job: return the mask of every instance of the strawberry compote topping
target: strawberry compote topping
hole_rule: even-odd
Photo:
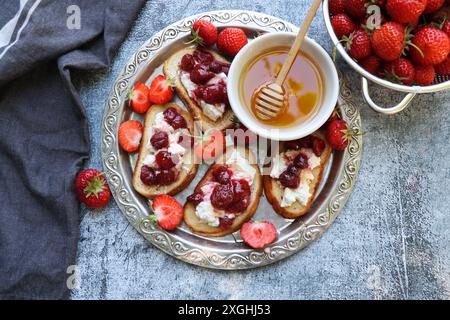
[[[215,168],[212,173],[213,179],[211,182],[214,187],[209,195],[212,207],[217,210],[225,213],[220,218],[220,226],[224,228],[231,226],[236,216],[237,215],[245,211],[249,206],[251,197],[251,188],[248,181],[244,179],[235,178],[233,175],[233,171],[226,165],[222,165]],[[187,200],[197,206],[203,201],[205,200],[206,195],[201,192],[196,192],[187,198]]]
[[[309,158],[307,154],[302,150],[310,149],[309,154],[320,158],[325,148],[325,142],[321,139],[317,137],[313,136],[309,136],[298,140],[290,141],[285,144],[286,148],[291,151],[294,151],[294,155],[287,158],[285,154],[284,157],[288,162],[285,170],[279,175],[278,180],[282,186],[288,188],[295,189],[299,187],[300,183],[300,175],[301,171],[309,168]],[[297,149],[300,153],[296,153]]]
[[[200,50],[195,50],[194,54],[185,54],[181,60],[180,67],[180,78],[183,85],[188,92],[189,96],[203,109],[206,115],[214,120],[219,118],[229,104],[227,93],[227,89],[226,78],[229,71],[230,65],[216,60],[210,53]],[[208,108],[215,108],[218,110],[204,110]]]
[[[154,130],[149,142],[155,153],[149,156],[150,158],[149,163],[145,162],[141,170],[140,178],[143,183],[150,186],[155,185],[168,185],[174,183],[178,177],[183,154],[184,150],[190,147],[192,143],[192,138],[188,129],[186,119],[174,108],[168,108],[161,114],[159,119],[155,119]],[[175,143],[177,154],[173,154],[170,152]]]

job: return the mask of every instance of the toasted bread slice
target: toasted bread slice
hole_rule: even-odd
[[[290,219],[294,219],[304,215],[308,212],[312,204],[316,194],[317,188],[321,181],[324,169],[328,161],[332,151],[331,147],[321,133],[317,132],[312,134],[319,137],[327,144],[320,158],[320,165],[312,170],[314,178],[309,184],[309,188],[311,195],[306,205],[304,205],[297,201],[288,207],[282,207],[281,204],[284,190],[277,180],[272,178],[269,174],[264,176],[264,189],[266,197],[269,202],[277,213],[286,218]],[[284,143],[280,143],[279,154],[285,151]]]
[[[236,148],[242,157],[249,160],[251,165],[256,169],[256,174],[251,189],[251,195],[249,207],[242,213],[237,216],[231,226],[226,228],[218,227],[212,227],[198,218],[195,212],[196,208],[191,202],[186,202],[184,209],[184,221],[193,231],[195,233],[206,236],[213,237],[219,237],[227,235],[239,230],[244,223],[251,219],[258,207],[262,192],[263,184],[261,173],[256,161],[255,156],[246,148]],[[232,154],[235,149],[234,147],[229,147],[224,155],[209,168],[205,175],[196,187],[194,192],[201,192],[202,186],[213,179],[212,174],[215,168],[221,164],[218,163],[225,163],[226,161]]]
[[[132,183],[134,188],[138,193],[147,198],[152,198],[158,195],[163,194],[174,195],[182,191],[194,178],[198,169],[198,164],[195,164],[194,157],[192,150],[188,150],[184,156],[184,160],[183,167],[176,182],[169,185],[161,185],[149,186],[144,184],[140,179],[140,175],[144,160],[149,153],[146,147],[151,137],[150,135],[152,131],[151,128],[155,117],[158,113],[163,112],[170,107],[177,109],[180,114],[185,118],[191,133],[194,134],[194,122],[191,115],[185,110],[184,110],[174,103],[170,103],[165,105],[153,105],[145,115],[144,130],[141,142],[138,160],[137,160],[133,174]]]
[[[179,69],[179,65],[183,56],[186,54],[194,54],[195,48],[190,47],[178,51],[165,61],[164,68],[164,73],[167,79],[173,79],[174,87],[178,95],[192,114],[195,121],[201,121],[202,132],[204,132],[212,128],[223,130],[233,127],[232,119],[234,114],[231,108],[227,108],[222,116],[216,122],[204,115],[202,108],[193,100],[189,96],[187,91],[181,82],[178,75]],[[217,61],[228,63],[230,62],[213,50],[201,49],[212,54]]]

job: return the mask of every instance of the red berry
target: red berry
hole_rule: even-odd
[[[331,14],[332,15],[336,15],[341,13],[345,13],[345,0],[330,0],[329,3],[329,10]]]
[[[192,33],[194,37],[193,41],[201,45],[210,46],[214,45],[217,41],[218,35],[217,28],[210,22],[204,19],[201,19],[196,21],[193,25],[192,29]]]
[[[445,2],[445,0],[428,0],[427,3],[425,11],[426,15],[427,14],[433,13],[440,9],[444,4]]]
[[[446,33],[449,38],[450,38],[450,21],[447,21],[443,24],[442,29],[445,33]]]
[[[362,68],[375,75],[378,74],[379,71],[382,64],[382,62],[380,58],[374,55],[372,55],[360,61],[360,64]]]
[[[154,169],[148,166],[144,165],[141,169],[140,179],[144,184],[149,186],[154,185],[158,183],[156,174]]]
[[[223,228],[229,228],[233,223],[235,219],[235,217],[223,216],[225,217],[219,218],[220,227]]]
[[[386,22],[378,29],[374,30],[372,37],[372,47],[377,56],[386,61],[392,61],[399,58],[401,56],[404,49],[405,34],[405,30],[404,26],[396,22]]]
[[[446,60],[445,60],[441,63],[435,66],[436,73],[440,75],[445,76],[450,75],[450,56],[448,56]]]
[[[387,0],[386,5],[386,9],[391,18],[395,21],[399,23],[405,24],[409,24],[415,26],[418,24],[419,17],[423,14],[427,5],[427,0]]]
[[[130,153],[137,151],[139,147],[142,136],[143,127],[140,121],[134,120],[129,120],[122,123],[119,128],[118,135],[118,141],[123,150]]]
[[[233,200],[233,193],[231,184],[226,184],[228,185],[219,185],[215,187],[211,195],[211,204],[212,204],[214,208],[221,210],[225,210],[228,206],[232,204]]]
[[[235,56],[248,42],[247,36],[243,30],[239,28],[226,28],[222,31],[221,31],[218,37],[217,46],[220,51],[222,51],[231,56]]]
[[[153,147],[157,150],[161,149],[166,148],[169,146],[169,137],[166,131],[156,131],[158,132],[154,133],[150,140],[151,143]]]
[[[164,151],[159,151],[156,155],[156,162],[159,168],[164,169],[168,169],[166,170],[173,168],[176,164],[177,160],[176,159],[170,152]]]
[[[366,58],[372,54],[371,40],[368,34],[364,30],[360,29],[352,33],[348,38],[344,36],[343,38],[346,48],[350,55],[352,57],[357,60]]]
[[[175,108],[171,107],[168,107],[163,113],[165,121],[166,121],[170,124],[175,118],[179,113]]]
[[[187,201],[188,201],[194,204],[194,206],[196,206],[201,203],[204,199],[204,195],[200,192],[196,192],[191,195],[187,197]]]
[[[356,28],[355,24],[354,23],[351,19],[350,17],[345,14],[341,13],[343,14],[338,14],[333,17],[332,16],[331,23],[334,31],[337,37],[337,38],[341,39],[344,36],[349,36]]]
[[[420,65],[435,65],[444,61],[450,53],[450,39],[444,31],[432,26],[426,26],[417,31],[412,40],[413,45],[410,49],[410,54],[413,61]]]
[[[331,122],[328,127],[327,132],[327,139],[333,148],[333,149],[341,151],[345,149],[348,145],[352,137],[352,132],[348,128],[347,123],[343,120],[338,119]]]
[[[78,197],[81,202],[85,203],[88,207],[95,208],[100,208],[106,206],[109,202],[111,196],[109,187],[104,177],[104,174],[99,171],[95,169],[85,169],[79,173],[76,179],[76,192]]]
[[[174,198],[168,195],[158,195],[153,199],[152,204],[152,208],[155,215],[155,219],[160,227],[166,230],[173,230],[177,228],[180,224],[182,220],[183,216],[183,208],[179,202]]]
[[[308,157],[305,155],[301,153],[300,154],[296,156],[293,163],[296,167],[300,169],[304,169],[308,168]]]
[[[298,174],[294,174],[286,170],[279,176],[279,180],[282,186],[289,188],[295,189],[299,186],[300,182],[300,179]]]
[[[171,86],[167,80],[163,75],[158,75],[153,81],[150,86],[149,91],[149,98],[152,103],[163,105],[171,101],[173,97],[173,90]]]
[[[431,85],[434,81],[436,74],[434,66],[416,66],[415,81],[416,84],[422,86],[426,86]]]
[[[277,235],[277,231],[275,226],[270,222],[266,221],[260,222],[255,222],[251,221],[244,224],[243,225],[240,231],[240,235],[244,242],[252,248],[257,249],[261,249],[272,243],[276,239]]]
[[[187,128],[187,123],[184,117],[180,115],[178,115],[169,123],[175,130],[178,129]]]
[[[213,176],[215,180],[216,181],[221,184],[228,184],[230,181],[232,174],[233,174],[231,170],[226,166],[218,166],[213,172]]]
[[[210,80],[215,77],[215,74],[209,71],[207,67],[208,66],[200,65],[202,64],[197,64],[192,70],[190,73],[190,80],[196,84],[200,85],[204,84]]]
[[[148,96],[149,92],[149,90],[144,83],[137,83],[129,93],[129,103],[134,112],[142,114],[143,113],[147,112],[151,105],[151,103]]]
[[[250,195],[251,191],[251,190],[250,186],[246,180],[241,179],[239,180],[232,180],[233,201],[233,202],[237,202]]]
[[[230,205],[228,206],[227,211],[228,212],[232,213],[239,214],[245,211],[248,207],[250,203],[250,195],[245,196],[245,197],[238,200],[234,202]]]
[[[385,67],[385,71],[387,78],[394,82],[401,83],[405,85],[410,85],[414,82],[415,76],[415,68],[413,64],[407,59],[403,58],[399,58],[391,62],[386,63]]]
[[[315,136],[311,136],[312,142],[312,149],[314,153],[317,157],[320,157],[325,149],[326,145],[324,141],[322,139]]]
[[[213,55],[209,52],[202,50],[195,50],[193,54],[193,56],[196,62],[204,66],[208,66],[210,64],[214,61],[214,59]]]
[[[345,11],[353,17],[356,18],[363,18],[366,14],[366,0],[346,0],[345,3]]]
[[[189,72],[194,68],[195,64],[194,58],[193,55],[189,54],[187,54],[183,56],[181,60],[180,67],[183,70]]]
[[[157,169],[155,170],[156,180],[157,184],[162,185],[169,185],[175,182],[177,177],[177,175],[175,171],[167,169]]]

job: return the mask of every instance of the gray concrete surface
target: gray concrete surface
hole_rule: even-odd
[[[356,103],[360,106],[365,131],[362,167],[355,189],[342,214],[332,226],[320,239],[303,251],[291,258],[266,268],[242,272],[214,272],[182,263],[152,247],[129,226],[113,200],[105,210],[95,211],[83,209],[78,259],[81,275],[81,288],[72,292],[72,299],[404,299],[450,299],[450,193],[450,92],[424,95],[415,100],[410,108],[399,115],[387,117],[375,113],[366,106],[361,98],[359,77],[341,62],[351,81]],[[129,57],[154,33],[168,24],[191,14],[218,9],[250,9],[281,17],[297,25],[305,14],[306,0],[217,0],[211,1],[151,0],[147,4],[117,56],[111,69],[103,73],[77,75],[77,80],[88,115],[92,142],[91,166],[101,168],[100,153],[100,126],[105,102],[114,80]],[[320,15],[315,19],[309,34],[329,51],[332,47]],[[400,97],[386,90],[374,89],[375,100],[385,103],[394,103]]]

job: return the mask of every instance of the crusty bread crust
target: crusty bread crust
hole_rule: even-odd
[[[140,178],[141,169],[145,158],[149,153],[146,146],[150,138],[151,128],[154,121],[154,117],[159,113],[164,111],[170,107],[177,109],[180,114],[187,120],[188,127],[192,134],[194,134],[194,122],[190,114],[174,103],[170,103],[165,105],[153,105],[145,115],[144,131],[140,146],[139,156],[134,169],[132,180],[133,187],[138,193],[147,198],[151,198],[163,194],[174,195],[182,191],[194,178],[198,169],[198,164],[195,163],[192,150],[189,150],[184,156],[184,164],[188,170],[181,170],[180,174],[176,182],[166,186],[157,185],[155,186],[148,186],[143,183]]]
[[[194,101],[190,98],[187,91],[181,82],[178,75],[179,67],[182,57],[186,54],[193,54],[196,48],[191,47],[185,48],[173,54],[170,58],[165,61],[163,70],[166,78],[173,79],[174,87],[179,97],[184,103],[191,113],[195,121],[201,121],[202,132],[205,132],[211,128],[223,130],[234,127],[232,120],[234,114],[231,108],[227,108],[224,113],[223,116],[216,121],[209,119],[203,112],[202,108]],[[213,50],[202,49],[212,54],[217,61],[228,63],[230,62]]]
[[[252,185],[250,204],[246,211],[237,216],[232,225],[228,228],[212,227],[198,218],[195,213],[195,207],[191,202],[187,202],[184,206],[184,222],[191,228],[194,233],[211,237],[221,237],[232,233],[240,229],[243,224],[251,219],[258,207],[262,192],[262,178],[261,173],[254,156],[247,148],[238,148],[239,153],[243,156],[246,155],[246,159],[249,159],[251,164],[256,170],[256,175]],[[200,192],[203,185],[212,180],[212,173],[214,169],[221,164],[224,158],[222,156],[221,160],[211,166],[208,170],[205,175],[196,187],[194,192]],[[229,147],[224,156],[226,160],[229,157],[234,149],[234,147]]]
[[[297,201],[289,207],[285,208],[281,207],[281,203],[284,190],[279,184],[276,179],[271,178],[269,174],[264,176],[264,190],[267,199],[277,213],[284,217],[284,218],[293,219],[297,218],[306,214],[310,209],[316,194],[318,185],[320,184],[325,166],[328,161],[332,151],[331,147],[321,133],[317,132],[313,134],[324,140],[326,144],[326,147],[321,157],[321,164],[313,170],[314,180],[310,184],[311,197],[305,206],[304,206]],[[285,151],[284,143],[280,143],[279,154]],[[270,163],[266,166],[270,166]]]

